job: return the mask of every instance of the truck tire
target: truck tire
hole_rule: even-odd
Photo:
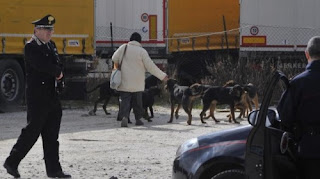
[[[22,99],[24,95],[24,74],[22,69],[20,65],[16,60],[10,59],[6,59],[4,60],[0,60],[0,111],[4,112],[7,111],[11,111],[17,108],[22,103]]]
[[[221,172],[217,174],[213,177],[210,179],[245,179],[245,172],[243,170],[239,169],[233,169],[229,170],[226,170]]]

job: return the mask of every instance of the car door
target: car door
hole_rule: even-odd
[[[281,71],[276,71],[265,88],[264,95],[261,106],[259,111],[255,112],[256,115],[254,124],[252,129],[247,139],[245,161],[245,166],[246,174],[247,178],[252,179],[262,178],[263,179],[294,178],[298,177],[297,176],[297,172],[295,164],[294,159],[289,152],[281,152],[280,148],[280,144],[284,131],[280,129],[280,125],[276,125],[272,121],[270,125],[270,121],[267,116],[271,113],[277,114],[277,110],[271,110],[270,107],[276,104],[280,98],[282,92],[284,92],[289,87],[289,82],[285,75]],[[279,119],[278,120],[279,124],[281,123]]]

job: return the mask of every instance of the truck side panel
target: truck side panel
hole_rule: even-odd
[[[183,51],[203,50],[222,49],[230,48],[233,49],[239,47],[239,9],[240,9],[238,0],[200,0],[196,1],[192,0],[168,0],[168,36],[169,40],[168,45],[170,52]],[[229,32],[224,33],[225,30]]]
[[[0,1],[0,5],[1,9],[0,14],[0,36],[1,40],[0,47],[0,54],[23,54],[24,43],[29,40],[33,33],[33,27],[32,21],[39,19],[48,14],[53,15],[56,19],[55,28],[55,32],[52,39],[55,41],[60,54],[71,54],[75,55],[90,54],[94,54],[94,0],[80,0],[82,1],[74,0],[62,1],[40,0],[30,0],[26,1],[16,0],[11,0],[9,1]]]
[[[101,0],[97,0],[96,21],[97,47],[111,47],[111,32],[110,23],[112,23],[113,39],[114,47],[116,47],[128,41],[129,41],[130,35],[134,32],[139,32],[142,37],[142,43],[144,47],[165,47],[165,10],[164,8],[165,0],[107,0],[109,1]]]
[[[240,12],[241,16],[240,20],[241,30],[241,51],[285,51],[289,52],[296,51],[303,51],[305,48],[308,41],[312,36],[319,35],[320,31],[320,23],[317,18],[320,14],[319,10],[320,6],[320,1],[316,0],[299,1],[283,0],[270,0],[266,1],[262,0],[242,0]]]

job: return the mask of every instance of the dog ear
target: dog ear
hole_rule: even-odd
[[[231,88],[229,94],[233,96],[238,97],[240,98],[244,90],[243,89],[240,85],[236,85],[232,87]]]

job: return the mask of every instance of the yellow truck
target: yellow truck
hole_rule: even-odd
[[[24,96],[24,58],[23,56],[25,43],[30,39],[33,34],[34,27],[32,21],[39,19],[48,14],[53,15],[56,19],[53,39],[56,44],[63,63],[65,67],[65,73],[67,84],[66,94],[79,94],[78,98],[81,98],[80,93],[75,93],[79,90],[79,82],[84,84],[88,68],[95,54],[94,17],[94,0],[71,0],[63,1],[41,0],[11,0],[9,1],[0,1],[0,5],[1,9],[0,14],[0,89],[0,107],[2,107],[21,102]]]

